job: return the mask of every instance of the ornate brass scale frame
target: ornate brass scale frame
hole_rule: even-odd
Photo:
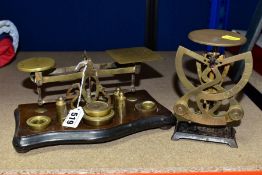
[[[189,38],[196,43],[213,46],[214,50],[211,52],[205,53],[201,55],[181,46],[178,48],[176,56],[175,65],[178,77],[185,88],[188,92],[175,103],[174,109],[174,113],[177,119],[176,131],[172,137],[173,140],[183,139],[190,139],[225,143],[233,147],[237,147],[235,136],[234,123],[239,122],[242,118],[244,114],[243,109],[234,97],[246,84],[252,72],[252,57],[251,52],[248,52],[226,58],[224,54],[219,53],[217,47],[223,47],[238,46],[243,44],[246,42],[246,38],[236,33],[220,30],[205,29],[203,30],[197,30],[189,33]],[[242,77],[239,82],[229,89],[224,88],[222,85],[229,71],[230,65],[237,61],[245,61],[245,66]],[[194,59],[196,65],[198,78],[200,83],[197,85],[193,84],[187,77],[183,68],[183,61],[184,56],[190,57]],[[226,101],[228,107],[221,108]]]
[[[161,59],[161,57],[150,50],[142,47],[137,48],[131,48],[110,50],[106,52],[116,61],[112,63],[96,64],[84,53],[83,60],[77,66],[73,66],[60,68],[55,68],[55,61],[51,58],[30,58],[19,62],[17,66],[20,71],[30,73],[30,78],[37,86],[38,99],[37,103],[29,104],[20,104],[15,111],[16,129],[13,140],[13,144],[17,152],[26,152],[32,149],[40,147],[61,144],[96,143],[109,141],[129,135],[141,131],[156,128],[163,128],[170,127],[175,124],[175,118],[171,112],[160,104],[154,99],[144,90],[135,90],[135,74],[140,73],[140,62],[144,62]],[[78,83],[74,83],[67,91],[66,95],[57,99],[48,99],[42,97],[42,88],[43,84],[64,82],[82,80],[82,86]],[[131,84],[129,89],[122,89],[118,86],[115,91],[111,93],[106,90],[99,80],[100,77],[117,75],[118,74],[131,74]],[[85,114],[82,120],[77,128],[71,128],[63,127],[62,124],[69,110],[75,108],[79,98]],[[79,97],[81,90],[81,99]]]

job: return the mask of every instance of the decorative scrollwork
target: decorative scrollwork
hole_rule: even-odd
[[[251,52],[244,53],[226,58],[218,53],[214,52],[208,53],[203,55],[203,56],[188,49],[181,46],[178,49],[176,56],[175,65],[178,77],[181,82],[188,92],[177,101],[174,107],[174,112],[179,121],[188,121],[206,125],[226,125],[231,122],[241,120],[243,116],[243,110],[236,100],[235,101],[234,96],[242,90],[246,84],[252,72],[252,57]],[[222,85],[226,77],[230,67],[229,65],[237,61],[245,61],[245,68],[241,78],[238,83],[229,89],[225,89]],[[184,56],[188,56],[192,58],[196,61],[197,72],[200,83],[200,86],[195,86],[187,77],[184,71],[183,66],[183,60],[182,62]],[[226,111],[219,110],[225,100],[229,101]],[[190,109],[190,99],[194,99],[195,108],[194,110]]]

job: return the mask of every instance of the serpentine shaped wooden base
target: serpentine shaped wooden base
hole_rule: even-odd
[[[44,107],[48,110],[43,115],[49,116],[52,120],[51,124],[43,131],[35,131],[26,125],[26,120],[31,117],[38,114],[34,110],[38,108],[38,104],[23,104],[19,105],[15,112],[16,128],[13,140],[13,145],[17,152],[22,153],[26,152],[32,149],[48,146],[66,144],[77,144],[100,143],[114,140],[138,132],[150,129],[159,128],[169,128],[175,124],[176,120],[170,111],[161,105],[144,90],[138,90],[140,91],[125,93],[127,99],[138,99],[135,101],[126,101],[126,116],[122,118],[115,115],[111,123],[101,126],[91,126],[82,121],[76,129],[63,127],[61,126],[56,117],[56,112],[55,103],[44,104]],[[144,112],[136,110],[135,105],[144,101],[148,101],[148,99],[157,105],[157,111]]]

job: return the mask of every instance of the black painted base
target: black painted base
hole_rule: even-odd
[[[134,95],[138,97],[138,101],[149,100],[155,101],[159,109],[155,112],[147,113],[141,113],[138,111],[133,111],[135,108],[132,102],[127,103],[128,108],[127,113],[128,117],[120,122],[119,118],[117,117],[114,118],[111,124],[99,127],[87,126],[82,120],[78,128],[65,128],[60,125],[55,119],[55,104],[47,104],[46,107],[48,109],[47,114],[52,117],[52,121],[51,125],[46,130],[42,131],[33,131],[25,124],[25,120],[32,115],[34,115],[37,104],[29,104],[19,105],[15,112],[16,129],[13,140],[13,145],[17,152],[22,153],[28,152],[32,149],[48,146],[56,145],[69,144],[90,144],[107,142],[127,136],[131,134],[146,130],[158,128],[168,128],[175,125],[176,119],[169,110],[164,107],[155,100],[144,90],[140,90],[132,94],[126,94],[127,96]]]
[[[235,139],[235,130],[233,127],[227,126],[221,126],[217,127],[209,126],[205,126],[193,123],[182,122],[178,122],[176,129],[172,137],[172,140],[177,141],[175,140],[183,139],[187,139],[204,141],[220,143],[228,144],[229,146],[233,148],[237,148],[238,147]]]

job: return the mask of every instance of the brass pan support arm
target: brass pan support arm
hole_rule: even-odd
[[[74,72],[76,73],[71,73],[58,75],[54,74],[53,75],[43,76],[42,79],[41,83],[44,84],[44,83],[59,82],[73,81],[81,78],[82,76],[82,72]],[[136,65],[134,66],[124,68],[108,69],[103,69],[97,70],[97,73],[98,77],[105,76],[110,76],[120,74],[137,74],[139,71],[139,66]]]

